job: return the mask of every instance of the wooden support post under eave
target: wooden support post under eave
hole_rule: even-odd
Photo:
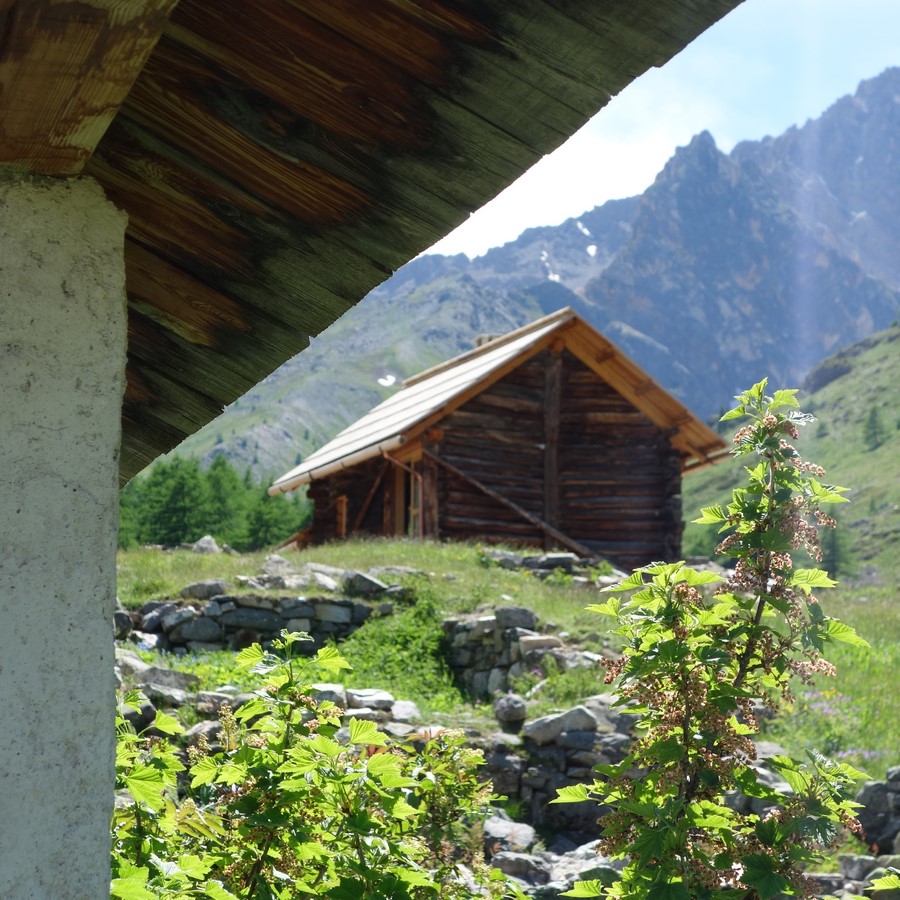
[[[559,440],[561,395],[562,347],[553,346],[545,371],[544,402],[544,431],[543,518],[546,523],[556,528],[559,523]],[[551,549],[553,545],[551,533],[544,531],[544,549]]]
[[[26,0],[0,4],[0,86],[0,121],[2,125],[0,163],[45,175],[68,176],[79,175],[123,103],[161,35],[177,0],[49,0],[39,3]]]
[[[423,537],[433,539],[439,539],[438,479],[438,468],[434,458],[430,455],[423,454],[421,477]],[[425,450],[432,446],[434,445],[426,445]]]

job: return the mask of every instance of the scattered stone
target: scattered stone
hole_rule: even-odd
[[[158,604],[152,604],[152,609],[145,613],[142,611],[141,631],[149,633],[155,633],[161,631],[163,617],[176,609],[176,604],[169,602]]]
[[[394,697],[388,692],[376,689],[347,689],[346,694],[348,707],[354,710],[368,707],[381,710],[391,710],[396,701]]]
[[[134,624],[132,619],[128,612],[126,611],[117,596],[115,603],[114,618],[113,624],[114,628],[114,636],[116,640],[125,640],[134,628]]]
[[[342,589],[349,597],[362,597],[367,598],[374,597],[387,591],[388,585],[373,576],[357,571],[350,571],[344,577],[342,583]]]
[[[141,689],[150,701],[157,707],[180,707],[188,703],[193,695],[183,689],[151,682],[142,684]]]
[[[403,700],[395,700],[390,709],[391,717],[394,722],[401,723],[418,722],[421,718],[421,714],[419,708],[413,701]]]
[[[326,622],[338,624],[350,624],[353,619],[353,604],[349,601],[336,600],[332,601],[325,601],[315,604],[314,611],[315,618],[321,622]]]
[[[564,552],[548,553],[524,558],[523,564],[526,568],[553,571],[560,569],[568,574],[572,574],[581,561],[580,557],[574,553]]]
[[[523,735],[539,746],[551,743],[563,732],[570,731],[591,731],[596,730],[597,720],[585,706],[577,706],[563,713],[545,716],[527,723],[524,727]]]
[[[495,854],[491,859],[491,865],[508,875],[532,885],[537,884],[546,884],[550,879],[550,870],[548,864],[535,856],[509,851],[502,851]]]
[[[320,702],[328,701],[333,703],[337,706],[346,709],[348,704],[347,692],[342,684],[332,683],[315,683],[311,687],[312,696]]]
[[[180,593],[180,597],[188,599],[210,599],[215,596],[223,594],[227,591],[227,582],[219,579],[212,579],[192,583],[185,586]]]
[[[283,557],[277,554],[270,554],[266,559],[261,570],[261,575],[279,575],[296,574],[296,571],[289,561]]]
[[[140,673],[141,683],[152,683],[153,685],[170,687],[186,691],[198,688],[201,680],[195,675],[173,669],[156,666],[149,666]]]
[[[185,606],[187,607],[175,608],[168,612],[162,619],[160,624],[163,631],[167,633],[171,632],[175,627],[184,622],[187,622],[193,619],[198,615],[198,611],[192,606]]]
[[[201,737],[205,738],[208,744],[212,745],[216,740],[222,729],[221,721],[215,720],[205,720],[197,723],[186,731],[184,736],[188,745],[191,746],[195,745],[200,741]]]
[[[511,693],[498,697],[493,704],[493,712],[502,728],[518,732],[527,716],[527,706],[525,700],[517,694]]]
[[[206,535],[192,545],[191,548],[194,552],[209,555],[222,553],[222,551],[213,537],[209,535]]]
[[[115,653],[116,665],[119,670],[124,676],[129,677],[138,676],[152,667],[143,660],[133,651],[123,648],[117,647]]]
[[[242,607],[238,607],[222,613],[219,620],[222,625],[230,629],[249,629],[270,634],[279,632],[284,627],[284,620],[275,613],[271,611]]]
[[[524,607],[512,606],[507,606],[503,607],[498,607],[495,611],[496,624],[498,628],[521,628],[533,631],[537,626],[538,617],[534,612]]]
[[[311,581],[318,587],[323,590],[334,592],[338,591],[340,588],[339,582],[332,577],[322,572],[311,572]]]
[[[222,636],[222,629],[220,625],[215,619],[205,616],[201,616],[181,622],[169,631],[168,637],[171,643],[181,644],[191,642],[213,643],[220,640]]]

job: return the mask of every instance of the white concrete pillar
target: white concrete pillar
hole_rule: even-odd
[[[109,892],[109,828],[113,799],[114,759],[113,610],[114,606],[118,459],[126,341],[125,287],[123,250],[125,215],[110,204],[95,181],[34,177],[0,171],[0,529],[0,899],[11,900],[99,900]]]

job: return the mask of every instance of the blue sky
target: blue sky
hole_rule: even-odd
[[[542,161],[430,251],[448,253],[464,252],[473,257],[516,237],[527,227],[558,223],[611,199],[639,194],[648,187],[676,147],[688,143],[693,135],[705,129],[712,133],[719,147],[727,152],[740,140],[776,135],[821,113],[840,97],[855,91],[858,83],[900,63],[900,0],[747,0],[661,69],[650,71],[633,83],[562,147]]]

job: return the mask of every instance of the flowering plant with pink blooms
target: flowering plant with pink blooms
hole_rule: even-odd
[[[618,704],[639,717],[631,753],[620,764],[599,766],[594,784],[564,788],[554,802],[599,801],[609,810],[601,819],[601,852],[629,860],[616,884],[582,881],[563,896],[626,898],[630,900],[753,900],[813,896],[802,872],[845,829],[858,830],[852,793],[863,773],[813,752],[805,762],[778,755],[765,761],[791,788],[790,794],[779,793],[761,777],[755,742],[759,711],[774,712],[791,697],[791,680],[835,674],[822,652],[835,641],[866,645],[853,629],[824,614],[812,591],[835,584],[822,569],[796,566],[791,552],[803,550],[816,562],[820,561],[819,529],[836,525],[821,507],[845,501],[844,489],[821,482],[825,470],[802,460],[792,442],[812,417],[799,411],[794,390],[779,390],[769,397],[765,379],[737,397],[738,405],[721,418],[749,420],[735,435],[733,455],[747,460],[745,484],[734,491],[729,505],[704,508],[698,523],[718,523],[724,536],[716,551],[737,560],[729,579],[677,563],[654,563],[608,589],[612,598],[588,608],[615,618],[625,645],[622,657],[606,664],[606,683],[616,685]]]

